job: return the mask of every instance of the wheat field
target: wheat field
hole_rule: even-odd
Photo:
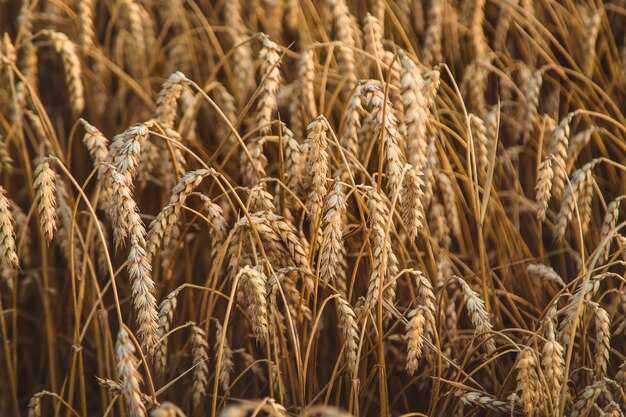
[[[620,207],[626,193],[626,1],[525,0],[0,0],[0,415],[38,417],[348,416],[441,417],[456,416],[623,417],[626,409],[626,222]]]

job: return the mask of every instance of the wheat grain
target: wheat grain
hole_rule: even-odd
[[[365,302],[363,306],[363,312],[368,312],[377,304],[380,296],[380,291],[383,290],[383,300],[393,305],[395,300],[395,290],[396,282],[394,279],[398,269],[398,261],[391,247],[391,242],[389,234],[387,232],[387,223],[389,219],[389,210],[381,196],[373,187],[368,190],[368,198],[367,202],[369,211],[370,243],[372,249],[374,261],[372,267]]]

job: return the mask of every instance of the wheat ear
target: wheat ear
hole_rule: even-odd
[[[337,283],[338,278],[342,276],[342,281],[345,281],[345,274],[340,271],[345,263],[345,250],[343,240],[343,231],[346,212],[346,204],[339,180],[335,179],[332,189],[328,196],[326,206],[326,212],[323,220],[324,226],[324,241],[321,248],[320,269],[320,273],[322,280],[325,284],[330,281],[338,287],[345,288],[346,286],[345,282]]]
[[[279,68],[281,57],[278,46],[265,35],[263,38],[263,47],[260,52],[261,70],[261,74],[263,81],[261,88],[261,94],[257,106],[257,125],[262,136],[268,135],[271,131],[271,126],[272,116],[276,109],[276,96],[281,80],[281,76]]]
[[[478,333],[488,333],[492,331],[493,327],[489,319],[488,313],[485,309],[485,303],[479,296],[462,278],[456,277],[459,284],[460,284],[464,294],[466,307],[471,320]],[[488,335],[485,336],[489,338],[485,342],[486,350],[491,353],[495,350],[496,346],[494,340]]]
[[[41,32],[49,37],[57,53],[59,53],[62,59],[65,73],[66,83],[69,89],[70,101],[73,112],[77,115],[81,113],[85,105],[84,93],[84,89],[81,77],[82,73],[80,60],[77,53],[75,44],[69,40],[68,36],[63,33],[49,30],[45,30]]]
[[[173,189],[168,203],[159,213],[149,226],[149,231],[146,238],[147,242],[147,251],[149,256],[152,257],[158,248],[167,245],[169,241],[169,234],[172,228],[178,221],[183,207],[189,194],[198,186],[205,177],[211,174],[211,170],[205,169],[201,169],[189,172],[182,177],[177,185]]]
[[[34,187],[36,194],[36,199],[40,220],[42,233],[49,243],[52,239],[57,226],[56,201],[56,177],[54,172],[50,166],[50,160],[44,159],[37,167],[34,174],[35,176]]]
[[[516,365],[517,373],[517,386],[516,391],[521,404],[524,411],[528,416],[532,417],[539,414],[541,390],[538,380],[535,355],[532,349],[527,347],[519,353],[518,360]]]
[[[176,116],[177,108],[177,101],[182,92],[184,84],[188,82],[186,77],[181,71],[176,71],[169,76],[167,80],[163,83],[156,102],[156,119],[166,128],[173,128]]]
[[[4,188],[0,185],[0,256],[2,260],[0,264],[8,265],[10,269],[15,269],[19,267],[19,261],[16,248],[14,222],[11,212],[11,207]]]
[[[536,200],[538,204],[537,219],[541,221],[544,221],[546,217],[546,213],[551,195],[554,172],[552,165],[552,159],[549,156],[540,163],[537,172],[537,182],[535,188],[536,196]]]
[[[142,400],[140,386],[142,378],[138,370],[138,361],[135,355],[135,347],[125,327],[122,326],[118,333],[116,345],[116,365],[118,377],[120,379],[121,393],[125,403],[127,413],[132,417],[146,417],[146,409]]]
[[[427,126],[430,113],[427,99],[424,93],[425,81],[421,72],[417,65],[404,53],[401,56],[402,71],[401,74],[401,95],[404,106],[404,121],[407,130],[406,134],[408,162],[420,172],[424,169],[427,162]]]
[[[547,321],[546,340],[543,347],[541,364],[549,390],[547,390],[553,401],[554,408],[558,408],[558,403],[560,394],[560,390],[564,372],[564,351],[563,347],[555,338],[553,323],[551,319]]]
[[[407,350],[406,369],[409,375],[413,375],[417,370],[419,364],[419,360],[422,355],[423,341],[424,332],[427,321],[424,307],[418,307],[417,309],[411,310],[407,316],[409,320],[405,337],[407,341]]]
[[[228,393],[230,389],[230,377],[234,367],[233,354],[227,339],[224,334],[225,339],[222,348],[222,354],[219,372],[219,383],[225,393]],[[215,344],[214,348],[215,350],[216,360],[219,353],[220,343],[222,337],[223,327],[216,319]]]
[[[538,264],[529,264],[527,267],[527,272],[532,276],[538,279],[543,280],[554,283],[564,288],[566,285],[560,275],[552,268],[546,265]]]
[[[606,375],[610,352],[610,340],[611,336],[610,325],[610,317],[606,310],[596,305],[595,310],[595,318],[596,334],[594,364],[594,368],[598,377],[602,378]]]
[[[267,278],[263,271],[262,267],[260,264],[258,267],[252,268],[248,266],[244,266],[238,273],[239,284],[244,298],[244,304],[247,310],[248,317],[251,322],[253,333],[258,342],[263,342],[268,333],[267,310]]]
[[[191,328],[191,341],[193,364],[194,368],[193,373],[192,396],[194,407],[197,407],[201,402],[206,393],[208,382],[208,344],[206,334],[203,329],[202,329],[194,323]]]

